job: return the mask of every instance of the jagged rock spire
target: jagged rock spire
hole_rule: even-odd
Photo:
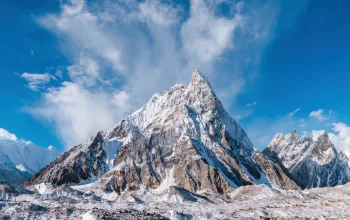
[[[325,130],[321,131],[321,132],[317,139],[329,139],[329,137],[326,131]]]
[[[290,143],[292,143],[299,139],[299,136],[297,134],[296,129],[293,129],[292,134],[291,132]]]

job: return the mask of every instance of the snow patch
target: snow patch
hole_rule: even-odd
[[[16,168],[21,171],[24,172],[26,172],[27,171],[25,167],[24,168],[23,164],[20,164],[16,165]]]
[[[175,180],[173,176],[174,171],[174,167],[170,168],[172,169],[167,169],[165,170],[166,174],[166,176],[163,180],[160,185],[155,191],[156,192],[163,192],[168,189],[169,189],[170,186],[174,186],[175,184]]]

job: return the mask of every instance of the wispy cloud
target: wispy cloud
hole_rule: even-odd
[[[29,88],[34,91],[38,91],[41,89],[45,88],[45,85],[51,81],[53,79],[55,79],[55,77],[48,73],[38,74],[40,73],[29,73],[25,72],[20,76],[28,82],[28,88]]]
[[[312,111],[309,115],[309,117],[311,117],[315,118],[320,121],[326,120],[326,119],[323,114],[324,110],[323,109],[319,109],[316,111]]]
[[[234,32],[239,26],[243,25],[239,9],[234,18],[230,19],[214,16],[215,8],[210,8],[206,1],[198,0],[191,0],[190,11],[190,17],[183,25],[181,29],[181,35],[185,53],[187,57],[194,58],[199,64],[205,62],[211,61],[218,58],[225,50],[233,46]],[[242,3],[237,4],[238,9],[239,8]]]
[[[250,107],[258,105],[257,104],[255,101],[247,104],[246,103],[246,107]]]
[[[68,73],[72,81],[77,83],[80,84],[88,86],[94,86],[99,78],[100,72],[100,67],[98,63],[94,60],[88,57],[81,57],[76,64],[67,67]]]
[[[292,112],[288,113],[288,115],[286,116],[291,117],[294,115],[299,111],[302,109],[298,108],[296,109]]]

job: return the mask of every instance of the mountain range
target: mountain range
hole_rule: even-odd
[[[297,134],[295,130],[290,135],[286,136],[282,134],[277,134],[264,151],[266,152],[274,152],[291,174],[301,188],[310,188],[332,186],[341,185],[350,181],[350,176],[349,159],[344,152],[338,152],[330,140],[327,132],[323,131],[318,137],[301,139]]]
[[[168,90],[154,95],[143,107],[126,117],[109,130],[99,132],[84,143],[80,144],[61,154],[54,147],[42,148],[30,142],[7,140],[0,140],[0,196],[3,201],[0,217],[22,218],[29,216],[39,216],[46,219],[206,219],[255,218],[260,215],[260,219],[280,217],[296,219],[330,217],[349,219],[348,208],[350,183],[349,158],[342,152],[338,152],[325,132],[314,138],[300,138],[294,129],[290,135],[277,134],[263,151],[254,148],[246,133],[224,108],[208,81],[198,70],[194,69],[192,77],[188,86],[177,84]],[[325,188],[343,184],[346,185],[332,188]]]

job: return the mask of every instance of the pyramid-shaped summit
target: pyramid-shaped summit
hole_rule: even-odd
[[[25,183],[25,185],[37,184],[42,182],[58,184],[71,183],[83,183],[94,182],[93,186],[108,191],[114,191],[120,193],[126,190],[138,190],[145,187],[149,189],[165,190],[172,186],[176,186],[193,192],[208,189],[221,193],[229,192],[240,186],[255,184],[265,184],[286,189],[293,189],[297,188],[296,184],[286,175],[280,165],[276,164],[267,157],[254,149],[246,133],[226,111],[217,97],[209,83],[195,67],[189,87],[177,84],[167,91],[156,94],[140,109],[120,122],[111,130],[99,133],[86,143],[76,146],[62,155],[32,178]]]

